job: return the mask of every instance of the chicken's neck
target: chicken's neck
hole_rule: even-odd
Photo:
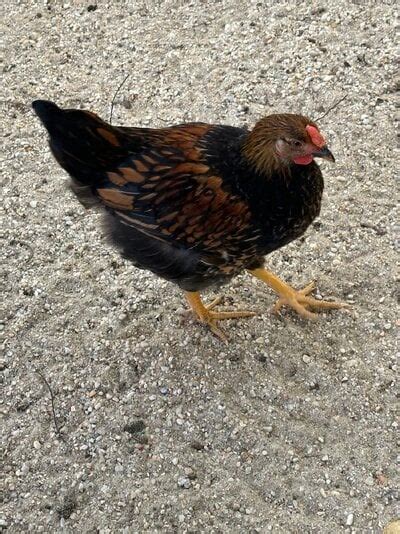
[[[285,175],[289,172],[288,164],[279,159],[276,153],[273,139],[266,137],[264,133],[260,135],[256,129],[255,129],[247,135],[243,142],[240,150],[245,160],[249,162],[253,168],[257,170],[261,174],[269,176],[277,172]]]

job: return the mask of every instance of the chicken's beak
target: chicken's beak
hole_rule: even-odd
[[[329,160],[329,161],[334,162],[335,162],[335,159],[333,155],[326,145],[321,148],[321,149],[312,153],[313,157],[318,157]]]

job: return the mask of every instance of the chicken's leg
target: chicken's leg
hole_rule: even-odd
[[[186,298],[198,320],[203,323],[208,325],[211,331],[224,342],[227,342],[227,338],[225,334],[217,325],[217,321],[225,319],[230,319],[254,316],[257,313],[249,311],[232,311],[218,312],[210,311],[221,301],[220,297],[216,298],[213,302],[205,306],[202,301],[199,292],[185,292]]]
[[[277,277],[277,276],[263,268],[258,268],[253,270],[249,270],[250,274],[258,278],[270,286],[280,297],[273,307],[274,312],[278,312],[282,306],[286,305],[291,307],[300,315],[307,318],[313,319],[317,318],[317,314],[310,311],[306,308],[333,309],[337,309],[349,306],[345,303],[337,302],[330,302],[322,300],[318,300],[307,295],[316,287],[313,281],[303,289],[297,291]]]

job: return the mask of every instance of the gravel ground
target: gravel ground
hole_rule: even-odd
[[[325,533],[377,533],[400,514],[396,410],[395,309],[395,112],[396,72],[394,34],[395,2],[312,2],[200,1],[77,2],[5,0],[1,5],[5,39],[1,102],[4,149],[2,167],[5,269],[2,373],[5,383],[3,400],[5,464],[2,527],[12,532],[96,532]],[[326,189],[321,216],[302,239],[269,257],[270,268],[297,287],[317,278],[319,293],[352,302],[351,312],[334,312],[311,324],[287,312],[281,319],[269,313],[274,297],[268,288],[244,275],[223,288],[226,306],[247,306],[263,313],[252,319],[224,324],[231,341],[226,347],[184,313],[183,295],[175,287],[129,265],[104,242],[98,213],[85,210],[65,187],[66,176],[49,155],[45,133],[29,106],[34,98],[49,98],[64,106],[88,108],[107,118],[115,89],[127,73],[131,74],[116,100],[114,123],[152,125],[200,120],[238,125],[254,123],[260,116],[277,111],[301,112],[316,118],[346,92],[349,98],[320,122],[338,162],[335,166],[324,165]],[[48,381],[54,399],[55,425]]]

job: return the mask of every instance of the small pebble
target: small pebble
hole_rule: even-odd
[[[190,488],[192,484],[190,480],[187,476],[183,476],[179,477],[177,482],[178,486],[185,489],[189,489]]]

